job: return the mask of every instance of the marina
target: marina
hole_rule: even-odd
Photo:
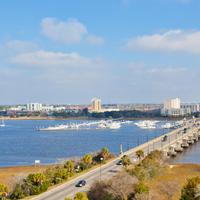
[[[4,152],[4,154],[0,154],[0,166],[6,166],[29,165],[33,164],[35,160],[40,160],[42,164],[62,162],[64,159],[69,158],[82,156],[86,153],[96,152],[105,146],[109,148],[111,152],[117,155],[120,150],[120,144],[122,144],[124,151],[152,139],[169,131],[166,129],[141,129],[134,124],[135,121],[121,121],[120,128],[114,129],[107,128],[91,129],[83,129],[62,131],[58,130],[52,131],[38,131],[37,127],[44,127],[55,126],[59,124],[79,124],[88,123],[88,121],[78,120],[68,120],[70,121],[62,120],[58,121],[50,120],[9,120],[5,122],[6,126],[0,128],[1,141],[0,152]],[[95,121],[90,121],[90,123],[98,123]]]

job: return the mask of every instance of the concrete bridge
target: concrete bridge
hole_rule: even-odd
[[[100,167],[90,171],[74,179],[56,187],[44,193],[31,199],[38,200],[63,200],[67,196],[74,196],[78,192],[83,191],[87,191],[94,182],[98,180],[103,180],[111,178],[114,175],[121,170],[122,170],[122,166],[116,164],[121,158],[122,155],[128,155],[134,163],[136,160],[136,156],[135,154],[137,150],[143,150],[146,155],[155,150],[159,150],[163,151],[166,156],[176,156],[177,153],[184,151],[184,149],[196,142],[200,139],[200,119],[193,119],[187,121],[183,126],[179,128],[161,136],[147,142],[121,154],[120,156],[104,165]],[[75,187],[76,183],[81,179],[85,179],[87,181],[87,185],[83,188],[79,188]]]

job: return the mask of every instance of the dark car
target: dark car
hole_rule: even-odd
[[[80,180],[76,185],[76,187],[82,187],[86,185],[86,181],[84,180]]]
[[[122,160],[119,160],[117,163],[117,165],[122,165],[123,164]]]
[[[162,138],[162,142],[163,142],[167,141],[167,135],[166,135]]]

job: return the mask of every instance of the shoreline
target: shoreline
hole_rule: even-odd
[[[56,121],[63,120],[67,121],[70,120],[90,120],[88,121],[93,120],[108,120],[108,118],[96,118],[80,117],[73,117],[67,118],[61,117],[57,118],[59,117],[4,117],[0,116],[0,120],[17,120],[15,121],[20,120],[52,120]],[[169,120],[173,121],[176,120],[180,120],[183,118],[172,118],[156,117],[145,117],[147,118],[143,117],[136,117],[132,118],[119,118],[117,119],[113,118],[113,120],[129,120],[133,121],[140,120],[161,120],[165,121]]]

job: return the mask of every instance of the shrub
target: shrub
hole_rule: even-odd
[[[143,183],[144,182],[139,182],[139,183],[135,185],[135,193],[138,194],[148,193],[149,191],[149,190],[148,186]]]
[[[23,187],[21,186],[23,185],[17,184],[12,194],[11,195],[11,199],[17,200],[18,199],[22,199],[28,195],[26,194]]]
[[[85,154],[87,155],[84,155],[82,159],[83,163],[87,166],[87,168],[91,166],[92,162],[92,158],[93,159],[91,155],[89,154]]]
[[[131,164],[131,160],[130,159],[127,155],[124,155],[122,158],[122,162],[123,166],[127,167],[127,166]]]
[[[64,165],[64,168],[66,168],[68,175],[69,176],[73,176],[74,172],[74,162],[70,160],[68,161],[66,161]]]
[[[8,195],[8,190],[7,186],[3,185],[5,184],[0,184],[0,200],[2,200],[6,199],[7,193]]]
[[[78,192],[78,194],[77,192],[74,198],[74,200],[89,200],[86,193],[82,192]]]
[[[67,197],[63,200],[72,200],[72,198],[71,197]]]
[[[105,160],[109,157],[110,153],[108,148],[107,147],[103,147],[101,150],[101,154],[102,156]]]
[[[135,151],[137,152],[135,153],[138,159],[141,160],[142,157],[143,159],[144,155],[144,151],[142,150],[137,150],[139,151]]]
[[[143,181],[145,178],[150,179],[148,178],[152,178],[159,174],[164,168],[165,166],[164,167],[163,157],[161,152],[156,150],[157,151],[152,152],[143,159],[140,163],[136,165],[134,170],[131,173],[137,176],[139,180]]]
[[[188,179],[187,182],[183,188],[181,192],[181,196],[180,200],[191,200],[200,199],[200,177],[195,177]]]
[[[90,200],[113,200],[113,198],[112,194],[108,192],[108,189],[109,185],[107,183],[103,182],[97,182],[93,184],[90,189],[88,193],[88,196]]]
[[[33,185],[39,186],[43,184],[46,180],[46,176],[44,174],[40,173],[35,173],[37,174],[29,174],[27,178],[27,181],[31,182]]]
[[[68,176],[67,169],[59,167],[56,167],[54,170],[53,179],[53,183],[56,184],[63,182],[63,180],[67,180]]]

